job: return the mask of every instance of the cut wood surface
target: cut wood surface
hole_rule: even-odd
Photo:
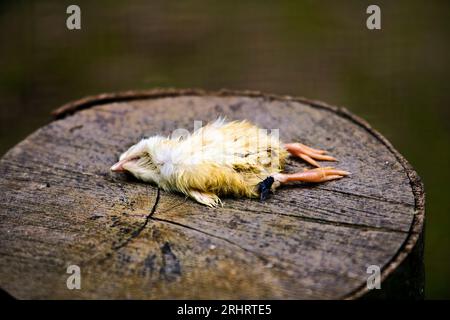
[[[136,298],[140,299],[195,298],[268,298],[325,299],[357,298],[367,294],[367,266],[374,265],[381,267],[382,287],[406,263],[414,264],[416,271],[408,279],[415,283],[404,290],[415,290],[403,296],[421,297],[423,287],[421,253],[407,259],[421,245],[424,214],[424,194],[419,178],[403,157],[379,134],[366,123],[342,109],[300,98],[283,97],[251,92],[184,90],[155,90],[101,95],[71,103],[55,111],[56,120],[35,132],[8,152],[0,162],[0,287],[16,298]],[[126,174],[111,173],[109,169],[123,151],[144,136],[159,134],[168,135],[176,128],[194,129],[194,121],[209,122],[220,115],[233,119],[247,119],[266,129],[280,129],[281,139],[286,142],[296,141],[327,150],[340,161],[335,166],[353,173],[350,177],[317,185],[292,184],[281,188],[266,201],[225,197],[223,208],[207,208],[181,195],[164,192],[153,185],[143,183]],[[69,290],[66,285],[68,265],[78,265],[81,270],[81,290]],[[298,171],[309,167],[303,162],[290,158],[286,171]]]

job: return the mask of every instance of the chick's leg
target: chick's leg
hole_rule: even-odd
[[[301,172],[290,174],[278,173],[272,176],[275,180],[282,184],[292,181],[297,181],[317,183],[322,182],[338,179],[342,178],[350,174],[349,172],[343,170],[339,170],[331,167],[322,167],[324,168],[319,168],[308,170]]]
[[[217,207],[218,205],[222,205],[222,203],[219,197],[213,193],[203,192],[195,190],[190,190],[188,194],[189,196],[198,202],[207,206],[212,207]]]
[[[307,146],[300,143],[291,143],[283,145],[287,151],[293,155],[299,157],[314,166],[319,167],[321,166],[314,160],[335,161],[337,160],[333,157],[328,155],[325,155],[326,151],[312,148]]]

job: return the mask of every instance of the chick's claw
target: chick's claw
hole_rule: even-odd
[[[284,145],[287,151],[293,155],[298,157],[304,160],[313,166],[320,167],[320,165],[314,160],[331,161],[337,161],[333,156],[325,155],[327,151],[312,148],[307,146],[300,143],[290,143]]]
[[[326,167],[322,168],[319,168],[308,170],[302,172],[291,174],[287,174],[279,173],[274,176],[275,180],[279,181],[281,183],[286,183],[292,181],[298,181],[316,183],[328,181],[342,178],[350,174],[349,172],[342,170],[337,169],[330,167]]]
[[[192,190],[189,192],[189,196],[190,196],[195,200],[200,203],[210,207],[224,206],[222,202],[218,196],[212,193],[196,191],[197,190]]]

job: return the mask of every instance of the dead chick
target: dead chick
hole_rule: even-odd
[[[275,136],[245,120],[228,122],[223,119],[219,119],[198,129],[188,136],[174,138],[158,136],[143,139],[121,155],[119,161],[110,168],[116,173],[127,171],[142,181],[154,183],[164,190],[180,192],[207,206],[214,207],[222,203],[219,196],[226,195],[253,198],[259,197],[263,200],[280,185],[293,181],[311,182],[316,183],[342,178],[350,173],[349,172],[328,167],[321,168],[315,160],[336,161],[323,150],[315,149],[299,143],[284,144]],[[290,155],[298,157],[318,168],[292,174],[282,173],[286,158]]]

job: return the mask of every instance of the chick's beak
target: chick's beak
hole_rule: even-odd
[[[123,172],[126,170],[123,167],[124,164],[128,161],[130,160],[128,159],[124,159],[120,161],[113,165],[110,169],[111,171],[116,172]]]

